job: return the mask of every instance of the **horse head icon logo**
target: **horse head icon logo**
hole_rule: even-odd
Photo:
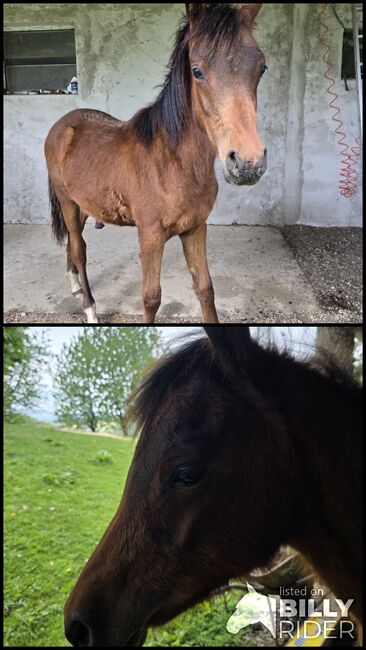
[[[243,596],[238,603],[234,612],[227,622],[227,632],[235,634],[246,627],[259,622],[265,625],[275,639],[276,633],[276,599],[257,593],[255,589],[247,582],[248,593]]]

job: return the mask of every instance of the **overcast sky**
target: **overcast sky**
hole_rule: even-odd
[[[316,327],[275,327],[273,328],[251,328],[251,332],[254,336],[258,336],[258,333],[265,338],[269,330],[274,338],[277,345],[280,349],[284,343],[286,345],[290,344],[295,355],[302,356],[308,352],[310,348],[314,343]],[[73,337],[78,335],[82,330],[84,326],[62,327],[57,326],[53,327],[32,327],[31,330],[40,338],[43,332],[49,340],[51,354],[55,355],[59,353],[64,343],[69,343]],[[48,369],[41,374],[40,381],[44,387],[42,400],[37,408],[26,413],[40,420],[51,421],[55,421],[54,410],[54,405],[52,395],[52,380],[50,371]],[[176,326],[178,327],[158,327],[164,341],[172,347],[179,346],[183,338],[186,340],[187,335],[192,334],[192,336],[202,333],[202,327]]]

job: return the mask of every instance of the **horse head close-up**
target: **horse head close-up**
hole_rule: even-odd
[[[81,297],[88,322],[97,323],[96,307],[86,272],[86,245],[82,235],[88,215],[94,217],[100,225],[136,226],[138,230],[142,273],[142,295],[145,322],[153,322],[161,302],[160,274],[165,243],[176,234],[181,238],[183,250],[201,308],[203,323],[214,323],[218,321],[214,300],[214,292],[206,257],[207,221],[219,193],[214,164],[218,155],[227,182],[235,186],[251,186],[258,182],[267,169],[267,151],[258,134],[256,117],[258,84],[266,69],[265,58],[253,36],[254,21],[260,9],[260,4],[235,5],[191,3],[186,5],[186,14],[178,31],[163,87],[155,102],[139,111],[129,121],[121,121],[103,112],[89,109],[77,109],[63,116],[50,129],[45,144],[53,234],[60,245],[67,239],[67,271],[72,293]]]
[[[362,617],[361,452],[361,398],[359,389],[336,367],[295,360],[285,353],[260,346],[252,337],[248,327],[205,327],[207,337],[192,341],[157,363],[136,391],[131,413],[140,434],[120,506],[73,589],[65,605],[65,634],[73,646],[143,646],[148,628],[161,625],[206,598],[232,578],[242,576],[269,564],[281,545],[290,545],[299,551],[338,598],[354,598],[353,614],[360,623]]]
[[[260,4],[248,4],[236,9],[224,7],[220,12],[211,5],[193,4],[186,4],[190,27],[188,35],[190,68],[193,76],[192,91],[192,106],[198,122],[206,133],[219,155],[226,181],[235,185],[251,185],[257,183],[266,170],[267,164],[267,151],[264,147],[258,134],[256,125],[257,89],[260,79],[266,70],[265,59],[252,34],[254,20],[260,9]]]

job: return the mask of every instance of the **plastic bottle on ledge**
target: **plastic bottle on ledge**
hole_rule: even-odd
[[[72,94],[78,94],[78,81],[77,77],[73,77],[71,80],[71,81],[67,88],[67,91]]]

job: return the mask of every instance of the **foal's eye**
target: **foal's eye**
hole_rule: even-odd
[[[197,79],[203,79],[203,74],[201,70],[198,66],[193,66],[192,70],[193,76]]]
[[[260,73],[262,77],[263,75],[268,68],[268,67],[269,66],[266,65],[262,66]]]
[[[182,466],[177,469],[173,477],[173,482],[176,483],[191,484],[197,482],[201,478],[202,474],[202,469],[193,465],[185,465],[187,466]]]

